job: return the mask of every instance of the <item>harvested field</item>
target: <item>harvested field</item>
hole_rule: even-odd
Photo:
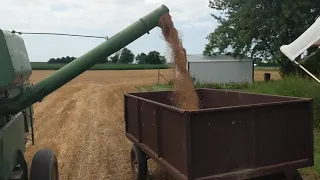
[[[129,155],[131,144],[126,138],[124,134],[123,103],[123,93],[135,91],[134,85],[153,84],[157,82],[157,70],[136,70],[132,71],[88,71],[70,82],[45,98],[43,102],[35,104],[35,145],[27,148],[26,158],[30,166],[32,156],[39,148],[50,148],[54,150],[58,157],[60,176],[61,179],[97,179],[101,180],[106,179],[131,179]],[[54,72],[52,71],[34,71],[30,81],[35,83]],[[169,78],[171,71],[162,73]]]
[[[126,138],[124,134],[123,103],[123,93],[136,91],[134,85],[144,85],[155,84],[157,81],[157,70],[135,70],[131,71],[88,71],[78,77],[45,98],[43,102],[35,104],[35,145],[27,147],[26,157],[29,164],[31,163],[31,158],[38,149],[43,148],[52,148],[57,154],[59,163],[60,179],[97,179],[101,180],[106,179],[131,179],[129,155],[131,144]],[[34,84],[54,72],[52,71],[34,71],[31,80]],[[154,164],[151,173],[151,177],[158,177],[163,176]],[[172,72],[169,70],[161,70],[161,72],[168,80]],[[264,70],[255,74],[257,78],[263,77]],[[277,77],[277,72],[271,71],[273,79]],[[165,82],[161,77],[161,83]]]

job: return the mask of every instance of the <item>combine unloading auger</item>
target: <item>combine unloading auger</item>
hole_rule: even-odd
[[[25,45],[23,39],[16,33],[0,29],[0,130],[0,179],[13,180],[28,180],[28,167],[23,154],[26,150],[27,135],[32,134],[31,139],[34,143],[33,132],[33,104],[41,100],[48,95],[53,92],[96,64],[102,57],[106,57],[111,55],[147,33],[154,28],[158,26],[158,21],[162,15],[169,12],[169,9],[163,5],[147,15],[143,17],[117,34],[77,59],[52,74],[35,85],[31,85],[29,81],[32,71]],[[58,179],[58,172],[57,159],[53,151],[49,150],[39,150],[34,156],[31,168],[30,175],[30,180],[45,180]]]

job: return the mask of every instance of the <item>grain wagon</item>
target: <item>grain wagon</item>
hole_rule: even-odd
[[[131,166],[136,179],[147,179],[147,165],[148,159],[152,159],[160,165],[170,174],[177,179],[184,180],[188,179],[207,180],[220,180],[235,179],[239,180],[257,178],[298,180],[302,178],[297,169],[313,166],[314,162],[313,145],[313,124],[312,99],[305,98],[289,97],[211,89],[196,89],[201,105],[200,110],[186,111],[174,106],[170,100],[173,91],[128,93],[124,95],[125,119],[125,128],[126,136],[133,144],[131,152]]]

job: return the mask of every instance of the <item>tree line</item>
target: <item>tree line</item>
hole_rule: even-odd
[[[207,36],[208,41],[203,52],[204,55],[210,55],[231,53],[233,56],[248,57],[252,59],[256,59],[267,60],[271,62],[275,62],[280,66],[281,76],[304,73],[301,69],[295,66],[280,50],[281,45],[289,44],[295,40],[315,22],[320,13],[320,0],[266,0],[262,1],[258,0],[209,0],[209,7],[215,10],[215,12],[221,12],[221,14],[212,14],[212,16],[219,24],[215,30]],[[311,71],[315,74],[320,75],[320,51],[315,56],[307,61],[301,61],[304,57],[298,57],[297,60],[302,62],[304,67]],[[319,48],[312,47],[307,50],[306,55],[309,55]]]
[[[123,48],[123,49],[113,54],[112,56],[103,58],[99,61],[100,64],[107,63],[113,63],[130,64],[134,63],[141,64],[166,64],[167,62],[166,58],[156,51],[152,51],[147,54],[143,53],[141,53],[136,56],[133,54],[131,50],[127,48]],[[57,63],[69,63],[76,59],[76,57],[71,56],[73,57],[66,56],[68,57],[57,58],[53,58],[49,59],[48,63],[50,64]]]

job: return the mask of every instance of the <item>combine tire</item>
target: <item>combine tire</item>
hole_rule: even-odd
[[[30,180],[57,180],[59,179],[58,172],[58,166],[57,159],[53,151],[51,150],[40,150],[38,151],[37,151],[33,158],[31,167],[30,172]]]
[[[146,180],[147,178],[148,170],[147,161],[147,157],[145,153],[140,149],[137,146],[133,145],[132,147],[130,157],[131,155],[131,164],[132,172],[134,180]]]

